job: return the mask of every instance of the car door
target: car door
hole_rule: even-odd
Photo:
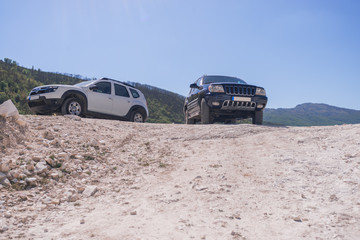
[[[95,83],[96,87],[89,91],[88,94],[88,111],[89,111],[106,114],[113,114],[112,112],[113,100],[112,93],[111,95],[112,89],[111,82],[102,81]]]
[[[114,87],[115,93],[113,99],[113,111],[114,115],[121,116],[126,116],[129,111],[132,105],[132,99],[126,87],[122,85],[115,83],[114,82]]]

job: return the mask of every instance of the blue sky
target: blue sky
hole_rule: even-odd
[[[195,0],[6,0],[0,0],[0,59],[9,58],[15,60],[22,66],[39,68],[44,71],[78,74],[91,78],[104,76],[121,80],[138,82],[151,85],[178,93],[185,96],[191,83],[204,74],[230,75],[240,77],[249,83],[265,87],[269,98],[268,108],[292,107],[305,102],[325,103],[336,106],[360,110],[360,1],[356,0]]]

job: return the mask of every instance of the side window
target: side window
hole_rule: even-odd
[[[140,96],[138,92],[134,89],[131,89],[130,87],[130,91],[134,99],[135,98],[139,98]]]
[[[190,88],[189,95],[192,95],[194,89],[192,88]]]
[[[126,88],[126,87],[116,84],[114,84],[115,86],[115,95],[125,97],[130,97],[128,92]]]
[[[111,83],[107,82],[99,82],[95,84],[97,87],[98,88],[94,89],[94,93],[95,92],[107,94],[111,94]]]

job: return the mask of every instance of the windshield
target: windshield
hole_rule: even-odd
[[[87,81],[81,82],[77,84],[73,85],[76,86],[82,87],[93,83],[97,80],[90,80],[92,81]]]
[[[238,78],[233,77],[221,76],[205,76],[203,82],[203,84],[218,83],[226,82],[227,83],[233,83],[246,84],[246,82]]]

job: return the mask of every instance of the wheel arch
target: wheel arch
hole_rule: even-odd
[[[128,112],[128,114],[126,116],[127,119],[130,119],[133,112],[137,110],[138,111],[139,111],[143,114],[144,118],[144,122],[145,122],[148,116],[147,117],[147,112],[145,108],[143,106],[137,105],[133,105],[135,106],[132,106]]]
[[[81,99],[84,103],[85,107],[85,111],[87,111],[88,107],[88,103],[86,95],[82,92],[75,90],[69,90],[67,91],[63,94],[61,98],[63,101],[63,102],[67,99],[71,97],[73,97]]]

